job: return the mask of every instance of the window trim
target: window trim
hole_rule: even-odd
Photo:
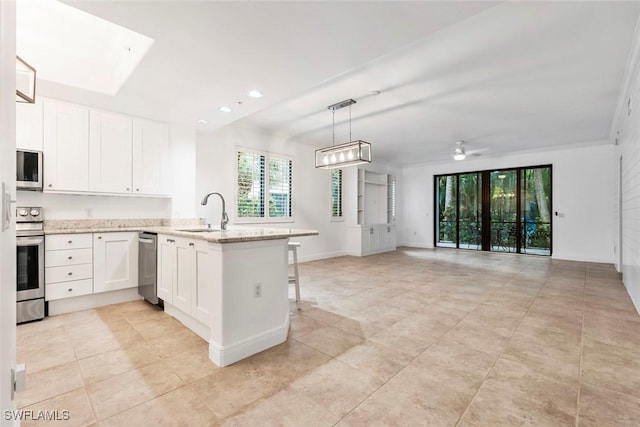
[[[295,157],[289,155],[241,146],[235,146],[234,155],[235,172],[234,181],[234,211],[233,215],[235,219],[233,223],[244,224],[266,224],[289,223],[295,222],[295,216],[293,208],[295,172]],[[238,157],[239,152],[263,156],[265,157],[265,179],[264,186],[266,194],[264,201],[264,217],[242,217],[238,216]],[[284,159],[291,162],[291,211],[292,215],[289,217],[271,217],[269,214],[269,198],[268,196],[270,175],[269,170],[270,158]]]

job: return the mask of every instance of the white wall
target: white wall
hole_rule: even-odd
[[[172,203],[171,216],[174,218],[196,218],[196,136],[195,127],[189,127],[178,125],[171,125],[170,131],[171,139],[171,160],[172,186]]]
[[[315,169],[314,147],[282,137],[235,125],[226,127],[215,132],[197,135],[197,198],[201,198],[207,193],[217,191],[224,195],[231,224],[239,225],[236,213],[236,147],[240,147],[293,156],[293,202],[294,222],[285,223],[261,224],[269,227],[314,229],[319,231],[320,236],[297,238],[302,244],[299,250],[300,261],[342,255],[346,253],[346,222],[332,222],[330,215],[330,170]],[[207,206],[198,206],[196,213],[198,217],[206,217],[209,224],[216,225],[220,223],[220,201],[211,197]]]
[[[5,183],[12,198],[15,197],[15,59],[16,52],[15,25],[15,2],[0,1],[0,82],[2,86],[0,93],[0,181]],[[15,221],[12,220],[9,229],[0,233],[0,411],[15,409],[12,394],[11,370],[16,364],[16,260]],[[5,426],[14,425],[13,420],[7,420],[3,411],[0,420],[0,425]],[[5,195],[0,193],[0,198]]]
[[[620,248],[616,256],[616,264],[618,271],[622,272],[624,284],[636,308],[640,314],[640,77],[637,73],[640,69],[640,44],[638,38],[638,27],[636,35],[630,54],[629,63],[620,96],[620,101],[612,129],[612,138],[618,138],[618,144],[612,164],[615,171],[616,185],[614,205],[615,233],[614,237],[616,248]],[[631,112],[628,103],[631,98]]]
[[[405,245],[430,248],[434,246],[434,175],[461,172],[551,164],[553,176],[553,211],[557,211],[561,216],[552,216],[553,232],[553,258],[610,263],[614,260],[614,234],[613,201],[615,190],[615,170],[611,167],[614,156],[614,145],[603,142],[602,144],[590,146],[577,146],[560,150],[507,155],[499,157],[488,157],[436,165],[427,165],[404,168],[403,173],[403,227],[398,240]]]

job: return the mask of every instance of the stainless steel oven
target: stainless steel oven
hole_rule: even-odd
[[[16,188],[22,190],[43,191],[43,174],[42,151],[22,150],[21,149],[16,151]]]
[[[45,315],[45,307],[44,298],[45,294],[44,281],[44,238],[42,214],[42,208],[26,207],[17,207],[16,212],[17,280],[17,323],[43,319]]]

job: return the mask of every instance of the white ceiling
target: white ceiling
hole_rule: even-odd
[[[46,82],[39,83],[44,93],[73,101],[93,103],[135,114],[190,124],[203,117],[211,123],[200,131],[218,128],[235,121],[274,130],[295,140],[321,146],[331,144],[331,114],[325,107],[347,97],[360,101],[353,107],[353,139],[365,139],[373,144],[374,160],[398,164],[449,161],[456,140],[468,141],[467,150],[486,149],[484,155],[607,139],[640,7],[640,2],[512,2],[499,4],[480,2],[117,2],[66,2],[76,7],[155,39],[154,45],[115,97],[108,97]],[[336,143],[348,140],[346,109],[336,112]],[[258,100],[245,97],[249,89],[259,89],[266,95]],[[227,114],[216,111],[221,104],[235,109]],[[378,97],[366,96],[372,90],[383,91]]]

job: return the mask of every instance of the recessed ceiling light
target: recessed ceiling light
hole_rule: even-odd
[[[233,110],[230,107],[226,106],[221,106],[220,108],[219,106],[219,111],[227,113],[231,112]]]
[[[256,90],[250,90],[252,91],[248,92],[248,96],[254,98],[260,98],[264,95],[262,93]]]
[[[197,124],[203,125],[207,125],[209,122],[207,120],[203,119],[199,119],[198,121],[197,119]]]

